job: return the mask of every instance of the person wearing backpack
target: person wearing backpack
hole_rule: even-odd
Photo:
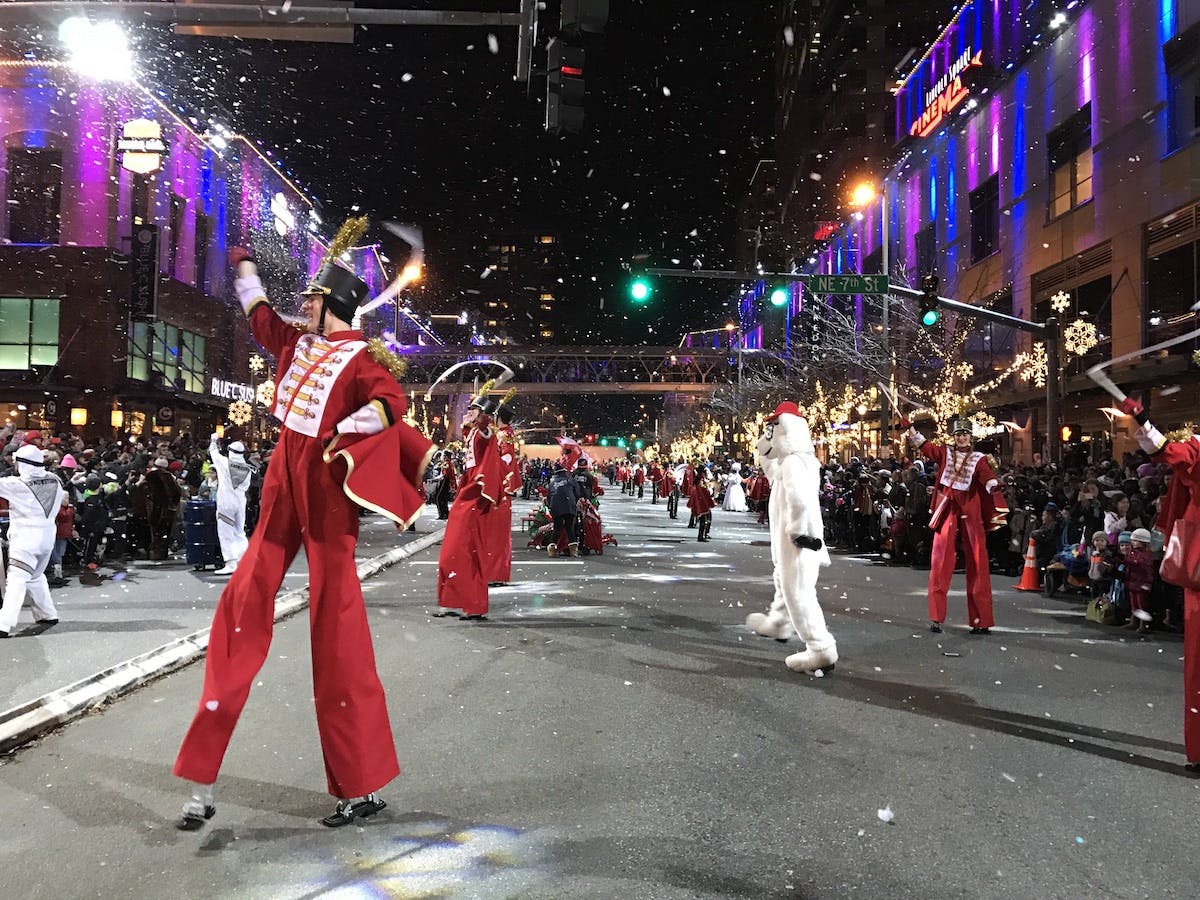
[[[579,483],[561,464],[557,464],[548,489],[548,507],[554,521],[555,540],[548,545],[548,556],[555,557],[566,551],[572,556],[579,556],[576,522],[579,500],[582,495]]]

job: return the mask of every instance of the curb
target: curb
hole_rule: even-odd
[[[210,629],[204,628],[16,707],[0,713],[0,754],[8,753],[44,733],[67,723],[98,707],[131,691],[154,679],[177,670],[205,655]],[[441,542],[444,535],[443,529],[359,563],[356,569],[361,582],[411,556]],[[308,585],[283,593],[276,598],[274,621],[279,622],[304,609],[308,604]]]

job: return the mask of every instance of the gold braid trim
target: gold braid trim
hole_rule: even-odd
[[[381,338],[373,338],[368,343],[368,352],[375,360],[384,366],[398,382],[407,370],[407,362],[390,350]]]
[[[335,235],[327,250],[322,265],[338,260],[342,254],[354,246],[365,233],[370,225],[366,216],[348,218]]]
[[[517,390],[515,387],[508,390],[500,402],[501,406],[508,404],[512,400],[514,399],[517,394]]]

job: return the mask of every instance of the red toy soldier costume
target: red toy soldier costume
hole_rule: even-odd
[[[488,611],[488,575],[491,568],[488,519],[503,494],[507,469],[500,458],[496,434],[492,427],[492,417],[497,407],[495,399],[487,396],[492,384],[490,380],[483,385],[478,396],[471,401],[463,421],[465,462],[464,469],[449,516],[439,558],[437,587],[439,612],[434,617],[459,616],[467,620],[484,620]]]
[[[487,573],[489,587],[507,585],[511,579],[513,499],[521,482],[516,436],[510,424],[514,411],[509,405],[516,392],[514,388],[508,392],[497,407],[496,416],[499,423],[496,429],[500,458],[505,468],[504,485],[498,505],[484,518],[488,528],[489,554],[489,569]]]
[[[947,614],[947,594],[955,566],[956,544],[960,527],[964,529],[963,542],[966,558],[967,602],[971,634],[987,634],[994,624],[989,564],[986,544],[985,523],[989,529],[1003,523],[1008,512],[999,482],[984,453],[972,450],[971,422],[965,418],[952,421],[953,446],[932,443],[906,421],[902,421],[909,441],[925,457],[938,463],[938,472],[931,504],[930,528],[934,534],[928,589],[928,606],[932,632],[940,633]]]
[[[647,477],[652,486],[652,504],[656,504],[661,493],[661,487],[663,476],[663,471],[656,460],[651,466]]]
[[[302,543],[309,563],[309,604],[314,703],[330,794],[340,799],[333,813],[321,821],[332,828],[375,813],[385,806],[373,793],[400,774],[383,689],[377,675],[370,632],[354,558],[360,506],[382,513],[405,528],[420,515],[424,501],[418,486],[434,447],[421,433],[400,420],[407,404],[394,373],[395,361],[379,343],[370,345],[348,325],[369,289],[359,278],[328,260],[304,294],[305,331],[286,323],[268,304],[256,268],[245,251],[235,247],[229,256],[239,266],[235,288],[256,340],[278,359],[274,414],[281,422],[280,437],[262,489],[260,515],[246,554],[221,595],[210,631],[202,697],[175,764],[175,775],[198,783],[177,824],[182,830],[195,830],[215,813],[211,789],[254,678],[266,658],[272,637],[276,592]],[[330,261],[363,232],[366,219],[348,222],[331,246]]]
[[[680,491],[682,495],[689,498],[689,508],[691,494],[697,480],[696,469],[692,463],[688,463],[680,480]],[[687,527],[691,528],[696,526],[696,514],[694,510],[691,510]]]
[[[712,513],[715,503],[711,492],[705,480],[698,475],[693,475],[691,492],[689,496],[688,505],[692,515],[698,522],[698,533],[697,540],[702,543],[710,540]]]
[[[662,469],[661,478],[661,489],[662,493],[667,499],[667,506],[669,518],[674,519],[677,517],[677,509],[679,496],[678,489],[674,474],[669,464]]]
[[[1157,462],[1167,463],[1171,468],[1173,478],[1154,526],[1164,534],[1169,547],[1177,522],[1200,523],[1200,437],[1194,435],[1187,441],[1169,441],[1151,423],[1141,404],[1130,397],[1121,402],[1122,411],[1135,418],[1138,426],[1132,434],[1139,446]],[[1184,734],[1187,769],[1200,773],[1200,591],[1184,586]]]

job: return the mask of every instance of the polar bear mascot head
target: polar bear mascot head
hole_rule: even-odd
[[[795,403],[788,401],[779,404],[775,412],[766,418],[763,431],[758,438],[756,449],[758,454],[759,464],[770,478],[773,470],[788,456],[798,455],[815,463],[819,474],[819,466],[807,421]]]

